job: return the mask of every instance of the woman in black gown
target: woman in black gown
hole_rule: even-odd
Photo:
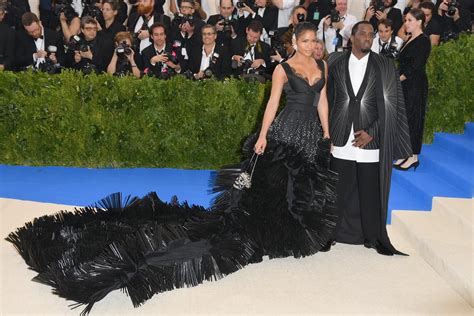
[[[244,144],[245,160],[240,164],[219,171],[214,182],[214,192],[220,192],[210,209],[175,202],[163,203],[153,192],[141,199],[129,198],[122,200],[120,194],[114,194],[90,207],[78,209],[75,213],[62,212],[53,216],[44,216],[27,224],[8,236],[7,240],[13,243],[28,265],[38,273],[34,280],[54,287],[54,294],[87,306],[82,313],[88,313],[95,303],[114,290],[123,289],[129,294],[134,306],[138,306],[155,294],[180,287],[194,286],[206,280],[218,279],[251,263],[260,262],[265,254],[271,258],[292,256],[301,257],[314,254],[327,244],[336,223],[335,194],[336,175],[329,170],[330,144],[328,130],[328,108],[326,94],[326,66],[324,62],[316,62],[312,57],[316,39],[316,30],[312,23],[299,23],[295,30],[295,45],[297,52],[291,60],[277,67],[273,76],[272,91],[260,133],[250,136]],[[273,122],[283,89],[287,96],[287,105]],[[242,171],[248,171],[252,183],[242,181]]]
[[[418,157],[421,151],[428,93],[428,81],[425,68],[431,49],[430,39],[423,33],[423,28],[425,17],[424,13],[419,9],[412,9],[406,14],[405,27],[406,31],[412,35],[409,38],[402,47],[399,55],[400,73],[400,78],[404,95],[408,123],[413,152],[413,156],[407,159],[396,161],[394,167],[400,170],[408,170],[412,167],[416,169],[420,163]]]

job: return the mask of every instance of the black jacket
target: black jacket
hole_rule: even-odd
[[[83,57],[79,63],[75,63],[74,58],[74,51],[69,51],[68,54],[69,63],[73,69],[81,70],[88,63],[94,64],[98,72],[105,72],[109,64],[113,54],[114,48],[115,47],[113,43],[110,39],[99,32],[94,40],[85,42],[90,48],[92,52],[93,56],[92,60],[84,58]]]
[[[387,19],[390,19],[393,23],[393,34],[397,34],[403,23],[402,20],[402,13],[400,9],[392,7],[388,13],[387,15]],[[374,30],[377,30],[377,24],[379,20],[378,20],[375,16],[370,19],[370,22],[374,28]]]
[[[214,49],[214,53],[212,56],[209,68],[211,69],[214,76],[218,79],[223,79],[223,78],[231,75],[231,56],[228,49],[222,44],[216,44]],[[187,69],[191,70],[194,74],[199,72],[202,58],[202,46],[200,47],[195,47],[192,51],[189,57],[189,61],[187,65]]]
[[[171,19],[167,16],[161,13],[155,12],[153,16],[154,18],[154,23],[159,22],[163,23],[167,29],[167,33],[168,35],[171,28]],[[140,15],[136,12],[132,12],[129,17],[127,25],[128,27],[129,32],[134,33],[135,27],[140,17]]]
[[[153,66],[150,61],[152,57],[156,56],[157,52],[153,44],[144,49],[141,54],[141,65],[143,70],[145,74],[158,76],[165,68],[169,68],[167,70],[170,75],[174,74],[174,70],[167,67],[161,63],[157,63]],[[180,53],[180,49],[177,47],[173,47],[171,44],[167,43],[166,44],[164,51],[169,54],[175,55],[178,63],[182,69],[185,69],[186,65],[183,65],[183,57]]]
[[[245,33],[245,29],[252,20],[257,20],[261,22],[266,32],[269,33],[269,32],[277,29],[278,25],[278,8],[272,5],[273,6],[270,6],[266,7],[262,18],[257,13],[257,8],[254,8],[256,14],[254,18],[253,19],[251,15],[248,15],[246,19],[243,16],[239,18],[240,23],[241,22],[243,30]]]
[[[271,61],[270,57],[272,50],[269,45],[262,41],[258,41],[254,50],[255,54],[253,60],[259,59],[263,59],[265,61],[267,68],[270,67]],[[244,56],[249,49],[250,46],[246,38],[247,37],[238,37],[231,42],[231,47],[230,56],[237,55]],[[242,74],[242,68],[238,68],[234,70],[234,75],[238,76],[238,75]]]
[[[114,41],[114,38],[117,33],[120,32],[126,31],[126,30],[125,26],[118,21],[116,17],[114,21],[109,28],[106,28],[105,25],[105,20],[103,25],[101,22],[102,31],[101,29],[100,33],[103,34],[106,38],[107,36],[110,40]]]
[[[0,64],[3,64],[5,70],[14,70],[14,62],[15,54],[14,56],[15,48],[15,33],[13,29],[4,22],[0,22]]]
[[[245,27],[242,27],[242,23],[240,23],[239,19],[233,14],[232,16],[228,18],[229,21],[233,28],[235,33],[239,36],[244,36],[245,34]],[[223,43],[226,47],[230,47],[230,42],[231,44],[232,39],[231,37],[227,35],[222,31],[218,31],[217,33],[217,37],[216,42],[219,43]],[[215,14],[217,15],[213,15],[208,18],[207,23],[211,25],[216,26],[218,22],[222,21],[224,18],[219,14]]]
[[[23,69],[31,65],[34,65],[33,55],[37,50],[34,39],[30,36],[23,30],[17,32],[16,40],[16,44],[15,61],[16,65],[19,69]],[[48,47],[49,46],[56,46],[57,50],[56,56],[58,61],[60,65],[64,65],[65,58],[63,41],[58,33],[48,29],[44,28],[44,48],[46,52]]]

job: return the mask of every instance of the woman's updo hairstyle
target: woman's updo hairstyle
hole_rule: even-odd
[[[304,33],[308,31],[311,31],[315,33],[316,34],[317,33],[317,29],[315,25],[313,23],[304,21],[297,24],[296,25],[294,29],[294,35],[296,39]]]

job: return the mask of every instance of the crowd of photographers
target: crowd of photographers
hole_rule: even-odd
[[[324,58],[330,53],[350,48],[350,33],[352,25],[360,20],[347,12],[347,0],[200,0],[137,0],[129,0],[127,4],[122,0],[39,0],[39,17],[31,12],[28,0],[0,0],[0,70],[20,71],[30,69],[58,74],[64,68],[78,69],[86,73],[105,72],[119,76],[132,75],[136,77],[149,76],[165,79],[178,74],[194,79],[236,77],[256,79],[262,81],[270,79],[275,66],[293,55],[292,34],[294,26],[301,21],[310,21],[318,27],[318,44],[314,54],[315,58]],[[471,30],[471,3],[465,0],[411,0],[365,0],[365,15],[360,18],[370,21],[377,33],[371,50],[391,58],[396,58],[402,44],[408,37],[403,25],[404,15],[410,8],[419,7],[425,14],[425,32],[430,38],[432,45],[455,38],[462,32]]]

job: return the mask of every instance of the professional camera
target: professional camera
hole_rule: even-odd
[[[40,63],[38,66],[38,70],[45,72],[49,74],[55,74],[60,72],[60,67],[56,64],[50,59],[50,55],[54,53],[57,53],[57,47],[52,45],[51,45],[47,47],[47,50],[48,54],[44,62]]]
[[[270,30],[268,33],[270,40],[270,44],[273,51],[278,52],[279,55],[284,59],[288,57],[288,56],[287,52],[279,35],[279,34],[278,30]]]
[[[240,0],[236,3],[236,7],[239,9],[240,9],[244,8],[247,4],[244,2],[246,1]]]
[[[132,54],[132,50],[130,46],[131,45],[128,45],[126,41],[122,41],[124,42],[118,44],[115,51],[116,51],[117,56],[123,56],[127,55],[127,56]]]
[[[302,13],[298,13],[297,15],[297,19],[298,23],[300,22],[304,22],[305,20],[305,15]]]
[[[71,22],[74,17],[78,16],[73,7],[72,6],[72,0],[57,0],[53,11],[54,15],[58,16],[62,13],[64,13],[67,20],[67,21]]]
[[[181,25],[187,22],[192,26],[194,25],[194,19],[193,15],[186,15],[179,13],[178,12],[175,16],[174,21],[177,25]]]
[[[335,10],[337,9],[332,9],[330,13],[331,24],[332,23],[336,23],[341,21],[341,17],[340,16],[339,11]]]
[[[94,18],[98,19],[103,16],[101,10],[95,5],[99,2],[96,0],[83,0],[83,11],[82,16],[90,16]]]
[[[230,38],[232,35],[232,22],[231,18],[227,18],[221,17],[222,19],[217,23],[223,26],[223,30],[222,30],[227,38]]]
[[[385,6],[382,0],[372,0],[370,4],[374,9],[375,11],[379,11],[383,12],[385,10]]]
[[[76,51],[85,52],[89,50],[89,46],[85,41],[84,39],[77,35],[74,35],[66,45],[67,49],[74,51]]]
[[[132,45],[134,49],[136,52],[140,51],[140,44],[141,40],[139,39],[139,35],[141,31],[149,31],[149,27],[147,23],[143,23],[139,31],[135,33],[132,34]]]
[[[449,16],[454,16],[458,7],[458,5],[459,5],[457,0],[450,0],[448,4],[448,9],[446,13]]]

